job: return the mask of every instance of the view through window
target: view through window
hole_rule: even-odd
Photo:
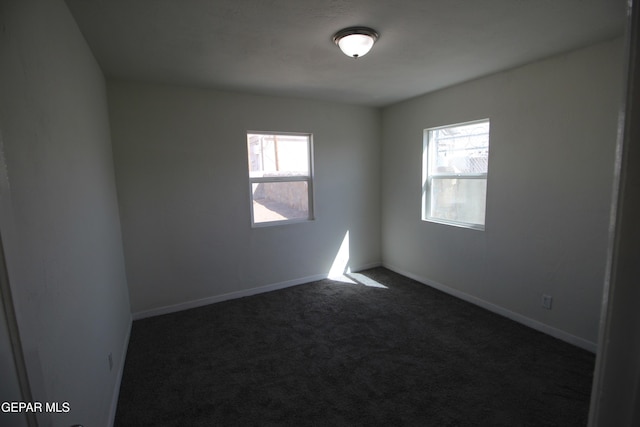
[[[490,123],[489,119],[429,129],[424,130],[423,163],[423,181],[422,220],[438,222],[471,228],[484,229],[485,221],[489,151],[489,133]]]
[[[248,132],[247,137],[249,180],[251,188],[252,208],[252,225],[267,225],[288,222],[304,221],[313,219],[312,183],[312,139],[310,134],[276,133],[269,133]]]

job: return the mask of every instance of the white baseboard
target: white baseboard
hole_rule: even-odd
[[[597,343],[589,341],[525,316],[450,287],[414,274],[386,263],[370,263],[351,269],[355,272],[381,266],[431,287],[505,317],[546,334],[564,341],[593,353],[597,353]],[[137,320],[171,313],[207,305],[281,289],[327,278],[328,273],[324,273],[290,280],[239,291],[204,298],[133,313],[132,319]],[[115,404],[117,404],[117,395],[116,400],[112,406],[115,417]]]
[[[115,422],[115,417],[116,415],[120,389],[121,384],[123,375],[127,352],[129,343],[132,325],[132,319],[130,319],[127,332],[126,334],[122,352],[119,359],[119,365],[111,401],[109,413],[108,426],[113,426]]]
[[[137,320],[146,318],[180,311],[203,306],[229,300],[258,294],[272,291],[328,278],[328,273],[324,273],[271,284],[249,289],[204,298],[142,311],[133,313],[133,320]],[[370,263],[358,267],[353,271],[358,271],[381,266],[381,263]]]
[[[133,313],[133,320],[137,320],[185,310],[195,308],[220,302],[268,292],[322,279],[326,278],[326,275],[314,275],[258,287],[204,298],[156,308]]]
[[[581,348],[593,353],[597,353],[597,343],[589,341],[525,316],[511,311],[507,309],[450,287],[403,270],[387,263],[382,263],[383,267],[431,287],[495,313],[522,324],[536,330]]]

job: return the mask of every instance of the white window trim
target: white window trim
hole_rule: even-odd
[[[249,179],[249,200],[251,228],[259,228],[293,224],[298,223],[307,223],[315,220],[314,199],[314,174],[313,133],[299,132],[256,131],[248,130],[245,133],[245,145],[246,143],[247,135],[251,134],[274,135],[289,135],[304,136],[308,137],[308,147],[309,175],[295,175],[279,177],[251,177],[247,169],[247,175]],[[258,183],[270,183],[272,182],[307,182],[308,200],[308,208],[309,214],[307,218],[287,219],[261,222],[255,223],[253,192],[253,184]]]
[[[464,228],[481,231],[485,231],[486,215],[484,224],[457,221],[444,219],[430,216],[431,206],[431,199],[430,194],[433,179],[470,179],[483,180],[487,181],[488,173],[482,173],[450,174],[441,173],[429,174],[429,165],[433,158],[432,148],[429,143],[429,131],[433,131],[441,129],[459,126],[470,125],[477,123],[490,122],[489,118],[476,120],[423,129],[423,145],[422,168],[422,187],[421,220],[428,222],[436,223]],[[487,188],[487,201],[488,199],[488,186]],[[485,216],[486,214],[486,205],[485,207]]]

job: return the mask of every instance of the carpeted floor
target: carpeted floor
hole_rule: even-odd
[[[594,355],[384,269],[376,268],[361,273],[387,288],[342,283],[325,280],[163,316],[134,321],[116,414],[116,426],[309,426],[586,426]]]

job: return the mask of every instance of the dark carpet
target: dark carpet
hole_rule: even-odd
[[[381,288],[325,280],[134,322],[122,381],[115,426],[353,426],[586,426],[595,355],[381,268],[364,271],[363,275],[387,287]]]

